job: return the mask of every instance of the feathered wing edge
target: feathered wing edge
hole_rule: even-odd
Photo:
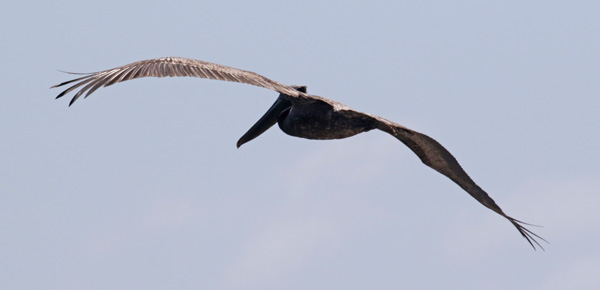
[[[547,241],[524,226],[525,225],[535,226],[530,224],[519,221],[505,214],[492,198],[469,177],[452,154],[442,146],[439,142],[428,136],[405,127],[380,117],[373,116],[376,120],[377,124],[377,128],[394,136],[411,149],[420,159],[423,163],[449,178],[457,184],[483,205],[504,217],[510,221],[535,250],[536,246],[544,250],[536,238],[548,243]]]
[[[62,92],[56,97],[57,99],[72,91],[77,89],[82,86],[69,103],[70,107],[77,99],[85,93],[85,98],[101,87],[109,86],[116,83],[138,78],[147,77],[196,77],[217,80],[236,82],[248,84],[273,90],[292,97],[297,97],[303,94],[292,87],[267,78],[263,76],[252,72],[207,62],[191,59],[175,57],[166,57],[140,61],[111,69],[87,74],[81,77],[61,83],[50,88],[58,87],[72,83],[74,84]]]

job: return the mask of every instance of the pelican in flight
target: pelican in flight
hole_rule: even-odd
[[[451,179],[480,203],[508,220],[530,244],[534,249],[538,247],[543,248],[536,239],[545,240],[525,227],[525,223],[506,215],[490,196],[472,180],[449,151],[431,137],[380,117],[356,111],[341,103],[323,97],[307,94],[305,86],[290,86],[274,81],[256,73],[204,61],[177,57],[166,57],[140,61],[107,70],[84,74],[78,78],[61,83],[51,88],[58,87],[71,83],[75,83],[59,94],[57,99],[72,91],[79,89],[70,102],[69,107],[85,93],[85,98],[101,87],[109,86],[119,82],[145,77],[194,77],[243,83],[274,90],[280,95],[267,111],[237,142],[237,148],[260,135],[276,123],[285,134],[302,138],[323,140],[347,138],[362,132],[378,129],[390,134],[410,148],[420,159],[423,163]]]

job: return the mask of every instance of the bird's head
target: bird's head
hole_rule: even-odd
[[[303,93],[307,93],[307,86],[293,85],[291,87]]]

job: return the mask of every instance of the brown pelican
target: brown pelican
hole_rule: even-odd
[[[119,82],[145,77],[195,77],[244,83],[273,90],[280,94],[272,106],[237,142],[237,148],[260,135],[277,122],[282,131],[289,135],[303,138],[324,140],[345,138],[374,129],[378,129],[391,134],[407,146],[420,158],[423,163],[449,178],[482,204],[510,221],[535,250],[537,246],[544,249],[536,239],[545,240],[523,226],[525,223],[506,215],[490,196],[474,182],[462,168],[452,154],[435,140],[428,136],[380,117],[356,111],[341,103],[325,98],[308,94],[305,86],[290,86],[277,82],[255,73],[221,65],[197,60],[175,57],[166,57],[136,62],[115,68],[98,72],[85,74],[81,77],[61,83],[52,87],[58,87],[71,83],[76,83],[59,94],[56,99],[83,86],[70,101],[69,106],[85,93],[85,98],[101,87],[109,86]]]

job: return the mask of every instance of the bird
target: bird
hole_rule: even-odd
[[[508,216],[484,190],[474,182],[461,166],[453,155],[438,142],[431,137],[381,117],[357,111],[339,102],[319,96],[307,94],[307,86],[285,85],[253,72],[199,60],[179,57],[164,57],[139,61],[111,69],[90,73],[80,73],[64,72],[83,76],[52,86],[51,89],[69,84],[73,84],[56,96],[56,100],[73,91],[79,89],[69,103],[69,107],[84,94],[85,99],[99,88],[134,79],[148,77],[193,77],[249,84],[278,92],[279,96],[267,111],[239,140],[235,146],[239,147],[257,137],[277,123],[280,129],[285,133],[292,136],[309,139],[322,140],[341,139],[372,130],[377,129],[392,135],[414,152],[423,163],[450,179],[483,205],[508,220],[535,250],[536,246],[544,250],[538,239],[547,243],[544,239],[524,226],[536,226]]]

